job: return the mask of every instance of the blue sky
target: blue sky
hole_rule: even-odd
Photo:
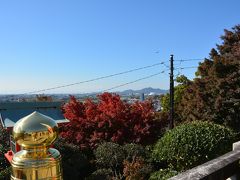
[[[183,1],[175,0],[168,1],[158,0],[67,0],[42,0],[34,1],[30,0],[12,1],[0,1],[0,60],[1,64],[0,77],[0,94],[22,93],[81,81],[156,63],[169,60],[170,54],[174,54],[175,59],[187,59],[208,57],[208,53],[216,44],[221,42],[219,37],[223,34],[223,29],[229,29],[240,22],[240,15],[239,11],[240,1],[236,0],[221,1],[217,0],[203,0],[199,1],[187,0]],[[150,75],[166,69],[163,65],[149,69],[90,83],[49,91],[44,93],[73,93],[92,92],[105,89]],[[161,75],[117,89],[115,90],[132,89],[138,89],[151,86],[157,88],[168,89],[168,72]],[[193,79],[195,69],[187,69],[175,74],[182,73]],[[181,63],[182,67],[199,65],[197,61]],[[177,61],[175,66],[179,66]]]

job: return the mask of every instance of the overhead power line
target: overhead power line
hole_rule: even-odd
[[[43,89],[32,91],[23,94],[31,94],[53,90],[63,88],[80,84],[87,83],[104,79],[108,78],[125,74],[141,70],[157,66],[162,65],[163,65],[168,68],[170,67],[164,63],[166,63],[166,61],[163,61],[158,63],[146,66],[133,69],[117,73],[108,75],[95,78],[78,82],[69,84],[62,85],[49,88]],[[178,61],[182,62],[187,61],[200,61],[204,59],[181,59],[179,60],[175,60],[173,61]],[[194,68],[198,68],[196,67],[185,67],[181,68],[175,68],[175,70],[178,69],[183,69]]]
[[[156,76],[160,74],[164,73],[168,70],[170,69],[166,69],[166,70],[150,75],[136,80],[121,84],[107,89],[101,91],[97,93],[92,93],[94,94],[98,94],[102,92],[110,91],[114,89],[118,89],[117,88],[125,86],[131,84],[136,83],[136,82],[151,78],[152,77]],[[197,68],[197,66],[190,66],[192,67],[188,67],[174,68],[177,69],[184,69]]]
[[[179,67],[173,69],[175,70],[180,69],[182,69],[180,70],[185,69],[198,68],[198,67],[199,66],[191,66],[187,67]]]
[[[201,61],[205,59],[206,58],[200,58],[198,59],[178,59],[173,61],[177,61],[184,62],[187,61]]]
[[[86,83],[100,80],[116,76],[125,74],[141,70],[157,66],[164,64],[166,62],[162,62],[158,63],[142,67],[129,70],[113,74],[109,75],[103,76],[100,77],[87,80],[74,83],[62,85],[49,88],[33,91],[25,93],[23,94],[30,94],[42,92],[52,90],[63,88],[76,85]]]
[[[99,91],[95,93],[90,93],[89,96],[91,96],[103,93],[104,92],[110,91],[114,89],[118,89],[117,88],[125,86],[131,84],[147,79],[151,78],[152,77],[156,76],[165,72],[166,70],[159,72],[151,75],[140,78],[133,81],[132,81],[125,83],[115,86],[112,87],[104,90]]]
[[[121,87],[131,84],[138,82],[143,80],[148,79],[152,77],[156,76],[165,72],[166,71],[162,71],[151,75],[140,78],[136,80],[121,84],[110,88],[106,89],[100,92],[112,91],[110,90],[116,89],[120,87]]]

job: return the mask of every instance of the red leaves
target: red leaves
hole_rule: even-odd
[[[161,131],[162,125],[160,121],[154,120],[155,116],[151,102],[137,102],[133,104],[129,104],[121,100],[119,95],[107,93],[102,93],[104,94],[98,96],[99,99],[98,104],[89,99],[83,103],[78,101],[71,95],[70,100],[63,108],[65,117],[70,120],[70,123],[64,127],[61,135],[69,141],[82,147],[87,147],[94,148],[99,142],[106,141],[110,141],[120,143],[134,143],[149,144],[157,138]]]

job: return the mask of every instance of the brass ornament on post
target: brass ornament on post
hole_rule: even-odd
[[[62,180],[61,156],[58,150],[50,147],[57,137],[58,135],[58,128],[57,124],[54,120],[49,117],[37,112],[33,112],[33,113],[19,120],[15,125],[13,129],[13,137],[18,144],[22,147],[22,150],[18,152],[14,155],[11,163],[12,167],[12,171],[11,180],[53,180]]]

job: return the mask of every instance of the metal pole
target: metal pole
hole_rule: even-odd
[[[170,108],[169,121],[170,119],[169,125],[169,129],[173,129],[174,125],[174,82],[173,77],[174,79],[173,69],[174,71],[173,62],[173,55],[171,55],[170,58]]]

